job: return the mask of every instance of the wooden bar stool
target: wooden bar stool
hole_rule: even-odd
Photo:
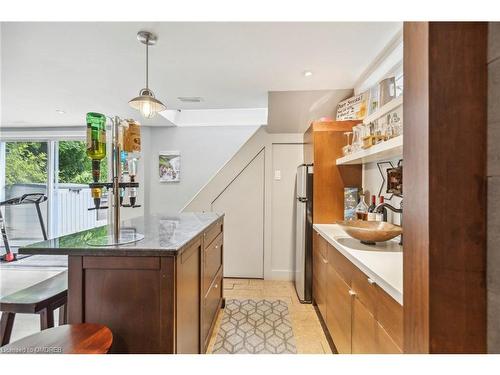
[[[64,325],[48,329],[24,338],[7,345],[0,347],[0,353],[7,354],[107,354],[113,342],[113,336],[111,330],[104,325],[88,323],[74,324]]]
[[[54,310],[61,307],[59,314],[59,325],[66,324],[67,320],[66,303],[67,305],[67,272],[65,271],[41,282],[4,297],[0,299],[0,310],[2,314],[0,325],[0,347],[9,343],[16,313],[24,313],[39,314],[41,330],[43,330],[54,327]]]

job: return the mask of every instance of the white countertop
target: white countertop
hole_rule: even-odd
[[[402,305],[403,301],[403,248],[395,241],[389,241],[372,245],[364,245],[359,241],[349,236],[336,224],[314,224],[313,228],[317,230],[324,239],[325,239],[364,273],[378,284],[381,288]]]

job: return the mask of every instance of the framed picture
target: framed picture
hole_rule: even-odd
[[[159,172],[160,182],[180,182],[180,151],[163,151],[159,153]]]

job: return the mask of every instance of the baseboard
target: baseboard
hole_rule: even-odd
[[[269,280],[289,281],[293,281],[294,279],[294,273],[293,271],[285,270],[272,270],[271,273],[271,277]]]

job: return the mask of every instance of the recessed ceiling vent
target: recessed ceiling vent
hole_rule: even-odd
[[[203,101],[203,98],[201,97],[178,97],[178,101],[179,100],[182,102],[194,103],[198,103]]]

